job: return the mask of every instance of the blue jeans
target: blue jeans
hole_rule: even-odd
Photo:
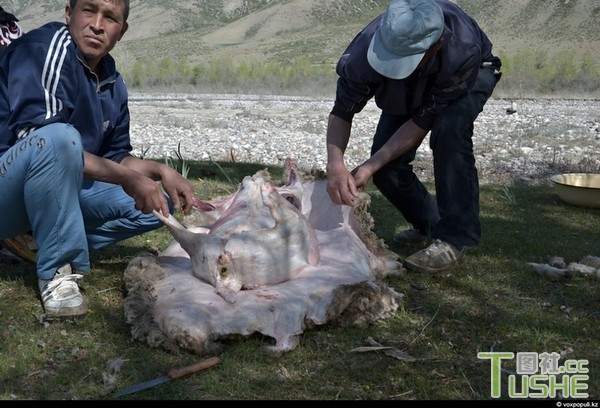
[[[51,279],[58,268],[69,261],[78,274],[90,272],[89,251],[159,228],[163,223],[152,214],[145,214],[135,209],[135,201],[119,186],[108,183],[86,180],[83,176],[83,149],[79,132],[69,124],[52,124],[41,128],[19,141],[0,157],[0,239],[7,239],[31,230],[37,245],[36,268],[38,279]],[[172,212],[172,202],[168,200]]]
[[[479,185],[472,140],[474,128],[474,122],[492,93],[497,81],[492,69],[481,68],[475,84],[465,95],[451,104],[438,115],[430,134],[430,147],[433,153],[433,161],[436,197],[434,198],[414,173],[412,163],[415,159],[416,148],[390,162],[373,175],[373,182],[382,193],[401,213],[407,222],[424,234],[430,233],[432,237],[448,242],[460,249],[466,246],[475,246],[479,244],[481,236],[481,227],[479,217]],[[379,150],[403,123],[410,119],[410,115],[394,115],[382,112],[373,141],[371,154]]]

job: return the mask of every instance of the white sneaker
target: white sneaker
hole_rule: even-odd
[[[67,263],[58,269],[52,280],[38,280],[39,287],[44,308],[47,316],[77,316],[86,314],[88,309],[88,304],[87,300],[81,293],[76,281],[84,276],[80,274],[72,274],[71,265]]]
[[[436,238],[430,246],[411,255],[404,260],[404,264],[406,268],[419,272],[433,273],[446,271],[463,259],[465,254],[465,249],[459,250],[451,244],[437,239]]]

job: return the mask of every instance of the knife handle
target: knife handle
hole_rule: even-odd
[[[211,357],[201,361],[192,365],[186,367],[180,368],[173,368],[168,371],[167,375],[172,379],[181,377],[204,369],[209,368],[219,363],[220,359],[217,357]]]

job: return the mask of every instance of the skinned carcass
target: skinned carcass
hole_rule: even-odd
[[[126,269],[125,276],[128,293],[125,302],[126,319],[132,326],[133,338],[172,350],[184,349],[201,354],[220,349],[219,340],[233,336],[260,333],[275,339],[275,345],[268,349],[277,352],[289,351],[296,347],[299,335],[308,327],[335,321],[343,325],[369,323],[392,315],[397,309],[401,296],[381,281],[386,275],[402,273],[403,269],[397,258],[373,232],[373,220],[368,211],[370,197],[363,193],[354,207],[335,205],[326,193],[326,179],[300,181],[291,161],[287,161],[285,185],[278,187],[273,185],[264,171],[245,178],[234,195],[212,201],[203,201],[198,211],[208,223],[186,228],[172,219],[160,216],[175,238],[159,255],[143,254],[133,259]],[[238,282],[228,288],[215,269],[207,274],[205,268],[217,264],[220,256],[225,255],[233,261],[233,269],[228,271]],[[205,240],[219,243],[207,251]]]
[[[287,161],[288,183],[279,190],[260,173],[245,177],[232,200],[222,204],[227,206],[216,221],[211,225],[196,231],[191,231],[184,227],[171,215],[166,217],[155,211],[155,215],[165,223],[174,238],[191,258],[193,275],[214,286],[218,294],[231,304],[236,301],[238,292],[243,289],[253,289],[285,282],[299,273],[306,265],[316,266],[319,261],[319,248],[315,232],[304,215],[280,191],[288,192],[298,179],[293,162]]]

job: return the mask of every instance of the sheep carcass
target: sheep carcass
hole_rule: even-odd
[[[298,179],[293,163],[288,161],[288,183],[279,190],[260,173],[245,177],[233,199],[228,201],[224,210],[218,219],[211,225],[196,231],[189,230],[183,226],[172,216],[166,217],[156,211],[155,214],[164,222],[179,245],[173,248],[176,257],[179,246],[191,257],[193,274],[216,288],[216,293],[222,296],[227,302],[234,303],[237,299],[237,293],[242,289],[254,289],[284,282],[297,275],[306,265],[316,266],[319,261],[319,251],[316,233],[300,210],[280,192],[289,192]]]
[[[186,349],[200,354],[220,349],[219,339],[258,333],[274,338],[276,344],[268,349],[277,352],[289,351],[296,347],[299,335],[308,327],[335,321],[343,325],[368,323],[392,315],[396,310],[401,296],[380,280],[388,275],[401,273],[403,269],[397,258],[372,231],[373,220],[368,211],[369,195],[363,194],[354,208],[334,204],[327,195],[325,179],[300,181],[293,167],[293,161],[288,161],[286,184],[278,188],[269,182],[266,172],[259,172],[242,183],[234,195],[202,204],[205,219],[212,220],[211,224],[186,228],[172,224],[170,229],[175,238],[164,251],[157,255],[141,254],[130,262],[125,273],[128,294],[125,302],[126,320],[133,325],[133,338],[169,349]],[[199,257],[206,255],[215,259],[228,251],[234,264],[240,261],[243,284],[223,291],[213,270],[207,276],[201,259],[194,260],[198,247],[183,248],[187,241],[203,240],[202,235],[211,236],[221,243]],[[237,244],[228,246],[239,234],[250,235],[259,243],[253,249],[261,254],[249,256]],[[273,209],[273,200],[285,209],[283,216]],[[260,267],[251,267],[257,255],[261,260]],[[177,233],[196,234],[177,238]],[[270,257],[274,260],[271,265],[263,261]],[[243,254],[236,258],[238,248]],[[265,229],[277,232],[265,233]]]

